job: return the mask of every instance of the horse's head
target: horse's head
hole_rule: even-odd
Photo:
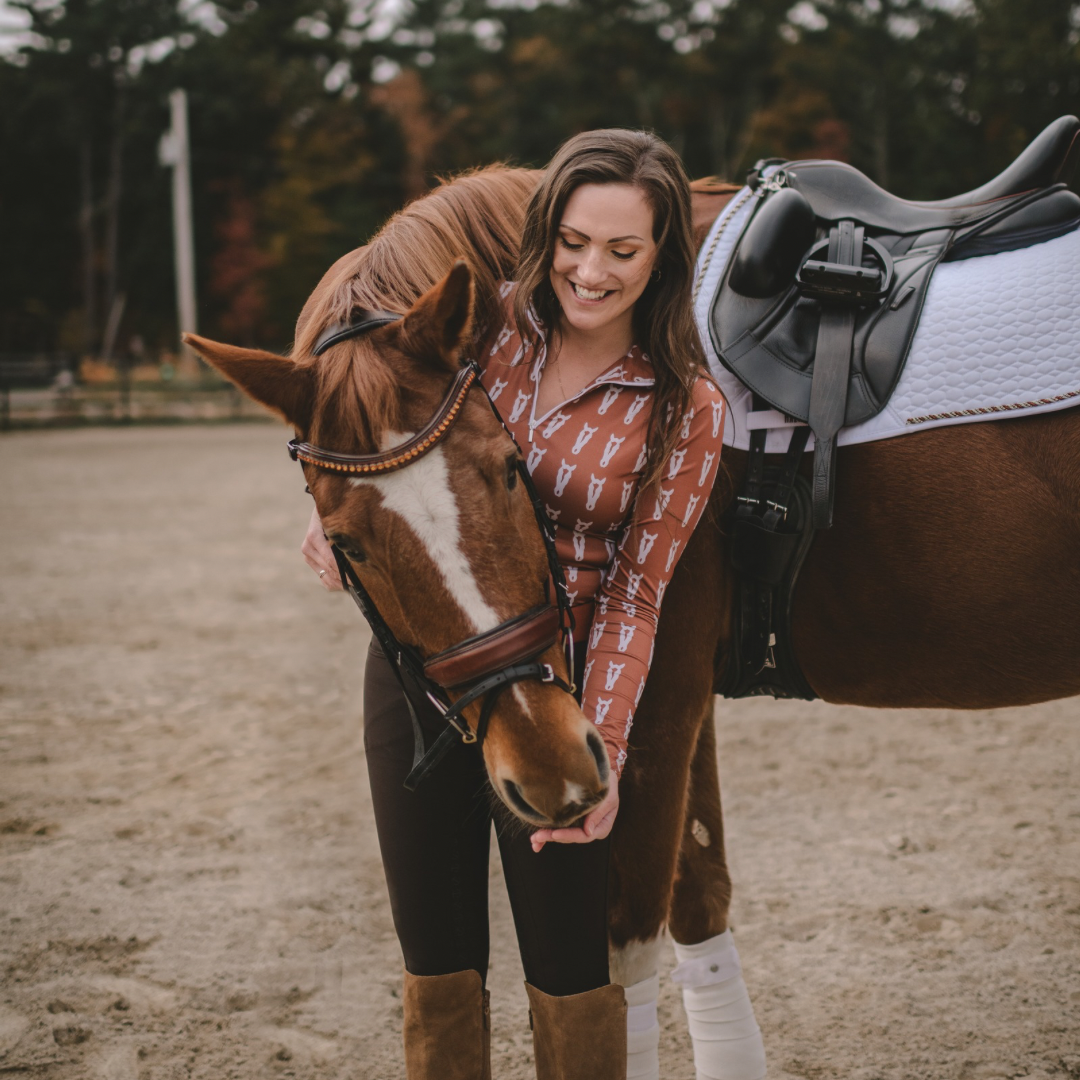
[[[343,552],[396,637],[428,658],[553,599],[546,553],[530,498],[519,478],[517,449],[478,389],[467,394],[457,419],[435,447],[399,469],[369,476],[343,474],[309,463],[303,468],[327,536]],[[399,446],[429,423],[452,385],[471,342],[474,284],[469,268],[460,263],[397,321],[333,346],[319,359],[304,354],[291,359],[260,351],[227,346],[189,335],[186,341],[246,393],[293,424],[301,440],[344,454],[372,454]],[[568,824],[599,802],[605,793],[608,768],[603,744],[570,695],[554,685],[528,679],[499,693],[482,747],[493,788],[512,811],[532,825]],[[552,645],[541,656],[563,679],[569,678],[559,645]],[[466,707],[465,717],[475,731],[481,708],[479,701]]]

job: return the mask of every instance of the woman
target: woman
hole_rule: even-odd
[[[574,606],[582,709],[604,738],[611,767],[609,794],[577,827],[533,832],[499,821],[496,829],[529,992],[538,1075],[543,1080],[627,1076],[626,1002],[636,1005],[635,990],[609,984],[606,928],[608,839],[618,812],[618,779],[626,759],[634,712],[645,685],[663,592],[706,503],[718,467],[724,400],[707,376],[691,310],[693,247],[688,183],[677,156],[657,137],[643,132],[607,130],[578,134],[559,149],[529,205],[515,282],[503,286],[507,323],[480,361],[487,390],[513,433],[556,527],[556,544]],[[405,959],[405,1044],[409,1078],[488,1077],[487,1003],[483,985],[488,960],[487,867],[491,815],[480,754],[463,748],[414,794],[401,787],[412,762],[413,738],[405,701],[386,659],[375,648],[369,656],[365,682],[365,743],[379,835],[395,922]],[[328,588],[340,588],[333,557],[314,516],[302,552]],[[657,1053],[654,1045],[631,1045],[629,1068],[635,1076]]]

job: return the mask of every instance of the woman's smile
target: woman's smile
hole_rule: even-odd
[[[653,238],[654,214],[642,189],[628,184],[616,183],[599,184],[589,183],[576,187],[567,201],[558,226],[549,279],[561,306],[565,332],[574,331],[591,336],[600,332],[605,338],[612,334],[630,341],[633,307],[647,286],[655,263],[657,248]]]
[[[612,294],[613,290],[591,290],[571,280],[571,285],[575,295],[580,300],[589,303],[596,303],[601,301]]]

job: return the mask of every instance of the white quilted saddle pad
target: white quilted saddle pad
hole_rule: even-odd
[[[840,432],[839,445],[874,441],[939,426],[1044,412],[1080,405],[1080,229],[1065,236],[1016,251],[937,266],[904,370],[890,401],[876,417]],[[695,313],[712,372],[729,402],[724,444],[748,449],[751,394],[718,360],[708,332],[708,313],[725,265],[755,202],[748,188],[741,190],[721,213],[703,246],[697,263]],[[790,426],[781,414],[771,410],[750,422],[770,428],[765,449],[771,454],[785,451],[790,437]]]

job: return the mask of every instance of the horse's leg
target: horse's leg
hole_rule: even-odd
[[[699,1080],[758,1080],[765,1075],[765,1051],[728,926],[731,884],[726,862],[716,754],[716,739],[710,711],[700,731],[691,767],[689,795],[668,923],[679,964],[672,977],[681,984]]]
[[[711,717],[714,654],[725,622],[724,582],[717,550],[721,538],[715,516],[707,514],[692,537],[670,582],[660,620],[652,666],[630,738],[630,754],[620,787],[621,804],[613,838],[609,894],[611,978],[626,988],[628,1004],[628,1075],[645,1078],[658,1076],[656,1005],[660,951],[679,861],[680,839],[683,834],[692,762],[704,717]]]
[[[712,722],[711,713],[702,724],[691,766],[689,794],[669,918],[670,933],[675,943],[694,944],[727,931],[731,889],[731,883],[726,861],[719,784],[717,771],[715,731]]]
[[[659,1080],[657,999],[659,994],[659,961],[678,854],[678,839],[682,828],[690,754],[683,748],[693,745],[694,733],[683,729],[691,714],[679,708],[680,701],[668,702],[669,710],[643,698],[638,717],[657,729],[672,721],[672,748],[666,753],[646,754],[646,746],[635,746],[620,786],[621,803],[613,839],[609,888],[609,952],[611,979],[625,988],[627,1003],[627,1076],[642,1080]]]

